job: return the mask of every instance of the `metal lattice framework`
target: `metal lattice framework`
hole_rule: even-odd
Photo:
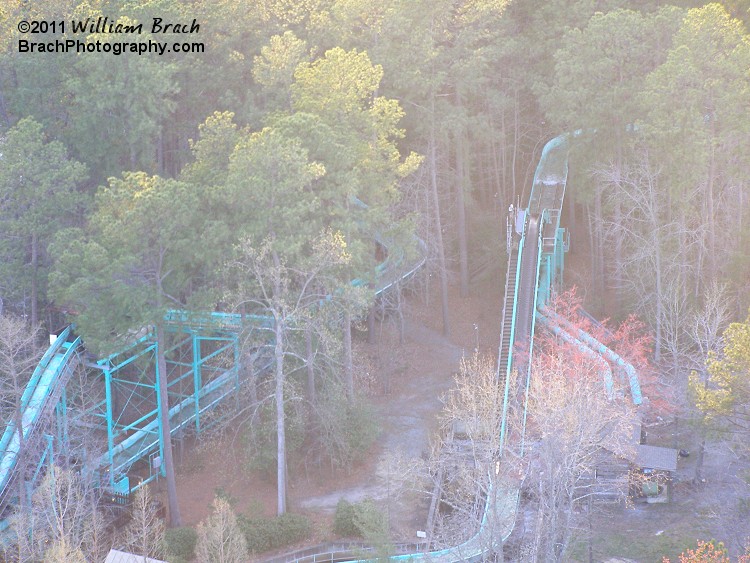
[[[553,290],[561,288],[563,283],[564,255],[568,248],[567,232],[559,225],[567,182],[569,145],[572,139],[580,135],[581,131],[554,138],[545,145],[535,175],[528,206],[515,213],[513,219],[520,218],[517,224],[509,224],[508,259],[497,370],[497,376],[504,385],[504,398],[498,450],[512,447],[523,456],[529,389],[532,375],[531,364],[537,320],[588,355],[598,358],[605,385],[612,381],[612,367],[626,373],[630,383],[633,402],[638,405],[642,400],[637,374],[632,366],[589,334],[576,330],[566,321],[547,311],[546,306]],[[490,467],[488,471],[490,485],[487,490],[484,509],[478,531],[464,542],[442,550],[425,552],[423,546],[401,546],[405,553],[389,557],[393,561],[457,562],[485,560],[487,554],[507,540],[514,527],[520,494],[520,482],[497,482]],[[523,412],[523,429],[510,438],[506,419],[512,408]],[[302,562],[322,560],[315,554],[285,559]],[[346,552],[337,552],[335,560],[346,561]],[[512,388],[519,384],[523,392],[519,394]],[[352,557],[349,563],[362,560]],[[500,474],[496,466],[494,475]]]
[[[158,343],[150,331],[125,349],[91,364],[97,372],[92,391],[93,405],[69,416],[66,385],[78,362],[81,343],[68,327],[53,344],[32,376],[22,400],[23,416],[22,434],[11,423],[0,440],[0,510],[9,504],[20,447],[17,436],[46,443],[36,461],[36,477],[57,452],[68,452],[68,428],[77,423],[105,436],[105,452],[88,458],[86,470],[100,474],[100,484],[115,491],[130,492],[129,472],[138,461],[149,460],[145,483],[164,470],[154,460],[162,456],[163,448],[156,354]],[[517,236],[511,230],[497,374],[506,385],[499,448],[508,447],[507,416],[510,408],[522,408],[525,425],[536,319],[586,352],[603,359],[602,375],[606,383],[612,379],[611,365],[628,375],[634,404],[642,401],[636,371],[620,357],[583,331],[577,331],[544,308],[554,287],[561,287],[567,239],[559,221],[567,183],[569,142],[581,132],[559,136],[546,144],[536,171],[528,206],[523,210]],[[240,358],[239,335],[249,324],[270,333],[271,321],[268,317],[174,311],[165,318],[169,336],[166,349],[171,431],[176,434],[190,429],[200,433],[213,422],[213,411],[230,397],[236,397],[240,384]],[[492,474],[478,533],[457,546],[421,554],[404,545],[405,554],[392,556],[390,560],[446,562],[478,561],[508,537],[513,530],[520,491],[518,483],[495,483]],[[424,263],[424,257],[408,264],[401,253],[393,248],[388,258],[376,268],[375,295],[381,296],[413,275]],[[513,371],[518,371],[524,392],[519,406],[517,394],[510,392]],[[523,452],[524,430],[515,439],[514,447]],[[368,285],[364,280],[353,280],[352,285]],[[312,561],[315,555],[293,560]]]
[[[166,374],[160,374],[157,361],[158,343],[153,330],[146,329],[127,347],[97,361],[84,361],[83,343],[69,326],[54,341],[36,368],[25,389],[21,401],[21,432],[11,420],[0,439],[0,530],[7,527],[6,509],[18,501],[17,481],[22,478],[29,493],[53,462],[66,463],[89,475],[99,487],[117,493],[126,494],[166,473],[162,463],[164,448],[159,382],[162,375],[167,379],[170,430],[174,436],[204,432],[238,407],[242,381],[241,338],[248,332],[253,333],[253,346],[261,350],[273,343],[273,322],[271,317],[214,312],[169,311],[164,319]],[[413,276],[425,264],[422,255],[409,262],[401,249],[391,247],[383,262],[377,265],[370,282],[358,279],[350,283],[371,286],[377,299],[382,297]],[[256,375],[271,367],[262,354],[254,354]],[[18,467],[22,454],[34,470],[20,477]]]
[[[149,332],[129,347],[96,362],[104,389],[103,398],[89,409],[79,414],[79,418],[98,419],[100,428],[106,431],[106,452],[93,461],[91,469],[107,473],[107,485],[117,492],[129,492],[130,486],[127,474],[138,460],[148,459],[148,474],[142,476],[142,483],[147,483],[165,470],[158,462],[163,459],[162,416],[158,382],[160,375],[156,358],[158,343],[153,333]],[[186,314],[174,312],[168,316],[167,344],[165,350],[170,411],[169,416],[172,432],[176,434],[189,430],[199,433],[215,422],[215,417],[208,415],[227,395],[236,395],[240,385],[239,370],[239,327],[225,322],[222,314],[213,328],[204,323],[193,326],[180,323],[175,317]]]

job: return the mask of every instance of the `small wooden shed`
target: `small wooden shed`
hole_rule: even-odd
[[[653,478],[644,481],[643,490],[650,502],[671,502],[673,476],[677,469],[678,449],[668,448],[643,444],[638,444],[636,452],[635,465],[643,471],[644,476]],[[660,483],[664,483],[666,487],[666,496],[658,494]]]
[[[114,549],[111,549],[106,558],[104,563],[166,563],[168,562],[133,554]]]

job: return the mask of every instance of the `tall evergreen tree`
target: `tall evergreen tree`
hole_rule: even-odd
[[[0,139],[0,298],[7,304],[28,302],[31,321],[35,326],[40,318],[40,306],[46,305],[47,270],[49,263],[47,248],[55,233],[79,220],[86,199],[78,189],[87,176],[85,166],[67,157],[65,147],[59,142],[46,140],[41,124],[30,118],[24,118]]]
[[[201,270],[201,261],[212,252],[201,239],[202,231],[199,194],[193,186],[174,180],[167,180],[140,172],[125,174],[122,179],[111,178],[108,186],[99,191],[88,233],[71,233],[69,242],[61,240],[57,250],[58,260],[53,279],[57,300],[79,312],[76,321],[89,347],[95,351],[109,351],[127,343],[130,334],[147,326],[154,327],[157,343],[157,367],[161,417],[171,525],[176,527],[180,522],[172,457],[165,353],[166,341],[163,317],[169,308],[189,308],[199,289],[197,272]],[[199,304],[203,310],[209,305],[204,301]]]

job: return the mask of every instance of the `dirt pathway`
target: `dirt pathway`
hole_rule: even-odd
[[[428,304],[413,296],[407,303],[405,342],[399,346],[396,328],[386,319],[376,345],[367,345],[359,338],[362,353],[370,357],[375,377],[373,401],[380,417],[381,434],[365,460],[347,471],[337,471],[294,468],[289,493],[292,511],[305,513],[320,522],[312,542],[330,539],[330,519],[340,498],[356,503],[368,497],[375,499],[389,514],[395,540],[413,540],[415,530],[424,529],[429,500],[394,490],[382,468],[395,458],[414,461],[427,456],[431,436],[438,430],[438,414],[442,407],[441,398],[452,385],[462,356],[472,354],[477,345],[482,353],[495,354],[499,332],[499,309],[501,300],[498,287],[476,288],[473,299],[461,299],[453,289],[450,298],[452,338],[442,337],[439,302],[434,296]],[[239,443],[213,443],[208,441],[186,454],[184,462],[179,464],[178,494],[185,524],[193,526],[208,515],[213,497],[222,493],[230,498],[236,513],[271,516],[275,511],[275,484],[272,477],[248,471]],[[162,482],[156,488],[163,494]]]
[[[495,354],[499,334],[500,288],[476,288],[472,298],[461,299],[453,289],[450,295],[451,329],[452,335],[450,339],[441,334],[442,323],[437,299],[427,305],[414,299],[410,302],[405,331],[405,344],[398,346],[393,327],[370,352],[381,359],[381,364],[390,365],[392,374],[378,374],[389,379],[389,394],[375,398],[381,421],[382,432],[375,452],[368,461],[340,480],[330,479],[320,487],[308,487],[295,491],[295,506],[303,510],[332,514],[339,500],[343,498],[350,502],[357,502],[369,497],[375,499],[389,514],[394,540],[413,540],[415,531],[424,528],[428,509],[428,499],[394,491],[387,467],[393,467],[393,460],[414,465],[429,454],[431,436],[439,430],[438,414],[442,408],[441,399],[452,385],[462,356],[472,354],[478,346],[481,353]]]
[[[424,507],[399,502],[398,495],[389,494],[388,478],[382,475],[382,468],[395,458],[402,460],[417,460],[428,455],[430,435],[438,429],[437,415],[443,406],[440,399],[451,386],[462,355],[462,349],[417,319],[406,322],[405,365],[400,374],[391,384],[392,389],[389,395],[376,399],[382,430],[376,453],[364,466],[357,468],[354,482],[347,480],[347,487],[317,493],[314,489],[298,491],[294,503],[301,509],[333,514],[339,500],[343,498],[350,502],[359,502],[368,497],[387,505],[393,527],[397,530],[420,529],[424,526]]]

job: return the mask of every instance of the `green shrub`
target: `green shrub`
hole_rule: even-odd
[[[337,504],[334,519],[334,531],[337,535],[345,537],[360,536],[361,533],[354,520],[356,512],[355,506],[342,498]]]
[[[387,522],[384,514],[377,507],[372,499],[367,498],[361,502],[353,504],[343,499],[338,502],[334,519],[334,530],[337,535],[348,537],[359,536],[369,540],[387,537]]]
[[[271,477],[275,475],[277,464],[277,449],[276,418],[275,405],[271,400],[261,406],[257,420],[245,431],[244,438],[247,450],[248,468],[252,471],[260,471]],[[288,401],[285,405],[285,428],[287,463],[299,453],[305,437],[306,422],[300,401]]]
[[[241,530],[245,536],[249,552],[260,553],[271,549],[274,542],[272,520],[265,518],[250,518],[240,515],[238,518],[238,523]]]
[[[369,542],[374,543],[382,543],[386,541],[388,536],[388,525],[386,516],[376,505],[372,499],[367,498],[355,505],[354,523],[359,530],[361,535]]]
[[[167,529],[165,535],[165,542],[170,561],[189,561],[194,558],[194,553],[197,540],[197,534],[196,530],[190,527],[175,528]]]
[[[237,501],[232,494],[227,491],[224,487],[218,485],[214,490],[215,497],[226,501],[231,507],[234,507]]]
[[[348,467],[362,459],[377,437],[380,431],[377,415],[372,405],[362,398],[357,398],[353,404],[348,400],[345,390],[340,385],[331,385],[321,393],[318,411],[318,421],[319,442],[333,464],[338,467]]]
[[[249,551],[259,553],[274,549],[295,543],[309,537],[311,530],[311,524],[309,519],[303,515],[287,513],[281,516],[272,518],[250,518],[243,516],[238,517],[238,523],[246,538]]]
[[[358,400],[356,403],[350,406],[347,412],[346,431],[347,442],[352,452],[352,457],[354,461],[359,461],[372,445],[380,433],[380,428],[377,421],[377,415],[372,405],[362,400]]]

